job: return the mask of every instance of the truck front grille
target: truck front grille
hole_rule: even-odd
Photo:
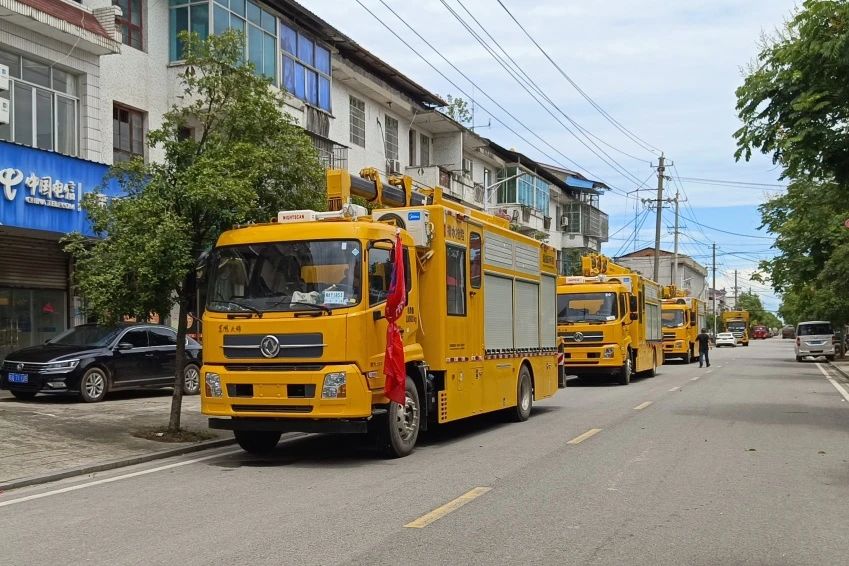
[[[309,405],[262,405],[260,404],[254,405],[234,404],[230,406],[234,412],[266,412],[305,413],[309,413],[312,411],[313,407]]]

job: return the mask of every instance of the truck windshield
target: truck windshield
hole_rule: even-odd
[[[683,326],[685,323],[685,314],[683,310],[664,310],[662,313],[662,323],[665,328],[674,328]]]
[[[617,293],[607,292],[605,293],[574,293],[558,295],[558,323],[563,324],[582,322],[604,322],[615,321],[618,317]]]
[[[232,246],[217,249],[210,255],[207,309],[219,312],[266,312],[270,311],[321,310],[354,306],[361,301],[361,270],[362,255],[360,243],[354,240],[329,240],[325,241],[274,242]]]

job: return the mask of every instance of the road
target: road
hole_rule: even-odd
[[[771,339],[745,348],[714,350],[712,368],[666,364],[656,378],[637,380],[627,387],[586,383],[560,391],[553,399],[537,404],[529,422],[510,425],[493,416],[448,426],[426,436],[412,456],[399,460],[382,460],[349,437],[307,436],[281,443],[274,455],[257,459],[229,448],[0,495],[0,563],[7,564],[622,564],[680,565],[685,564],[846,564],[849,523],[849,404],[838,389],[849,387],[841,377],[833,386],[816,363],[796,364],[790,340]]]

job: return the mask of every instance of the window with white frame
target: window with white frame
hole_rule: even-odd
[[[170,61],[181,61],[184,57],[185,43],[178,37],[182,31],[196,32],[201,39],[206,39],[209,34],[210,23],[209,0],[169,0],[170,8],[169,21]]]
[[[277,81],[276,60],[276,19],[274,15],[250,0],[216,0],[213,4],[213,30],[215,34],[221,34],[230,29],[243,33],[245,37],[246,46],[245,59],[253,63],[256,75],[262,75],[268,78],[276,85]]]
[[[419,159],[419,166],[430,166],[430,138],[422,133],[419,139],[419,148],[420,152]]]
[[[76,76],[52,65],[0,50],[0,63],[9,67],[10,87],[8,91],[0,93],[0,97],[10,101],[10,119],[8,124],[0,125],[0,138],[24,145],[71,155],[78,155],[78,141],[79,103]]]
[[[398,122],[399,121],[386,114],[385,119],[385,149],[386,159],[391,160],[399,160],[399,145]]]
[[[365,106],[365,102],[352,96],[349,96],[350,110],[350,142],[361,147],[365,148],[366,140],[366,129]]]
[[[311,105],[327,112],[331,112],[331,55],[329,50],[309,36],[288,23],[280,23],[280,44],[283,51],[282,61],[283,71],[283,81],[282,86],[295,97]]]

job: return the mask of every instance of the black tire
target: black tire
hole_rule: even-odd
[[[558,366],[558,388],[562,389],[568,386],[566,369],[565,366]]]
[[[11,390],[12,395],[17,399],[23,401],[29,401],[34,399],[37,393],[38,392],[14,390]]]
[[[657,373],[657,364],[656,357],[653,363],[652,369],[645,372],[645,376],[648,378],[652,378],[656,377]]]
[[[687,351],[683,357],[684,364],[687,365],[691,364],[693,360],[692,349],[692,348]]]
[[[633,367],[632,366],[632,359],[630,351],[629,351],[626,357],[625,363],[623,365],[618,371],[617,380],[620,385],[629,385],[631,379]]]
[[[827,355],[826,357],[827,361],[832,362],[835,360],[835,355]]]
[[[383,428],[384,434],[383,450],[386,456],[393,458],[400,458],[409,455],[414,449],[420,431],[421,421],[420,399],[418,391],[412,379],[408,375],[405,385],[405,402],[403,406],[394,402],[390,402],[387,418],[385,419]]]
[[[90,403],[99,402],[103,400],[108,392],[109,384],[108,376],[105,370],[99,367],[94,367],[87,370],[83,375],[79,383],[79,389],[81,397],[84,402]]]
[[[522,422],[527,421],[531,414],[533,403],[533,386],[530,371],[527,365],[522,364],[519,373],[517,383],[517,403],[515,407],[511,408],[509,412],[510,420],[514,422]]]
[[[280,439],[282,433],[275,431],[235,430],[234,435],[236,441],[243,450],[251,454],[261,455],[271,452],[277,445]]]
[[[185,365],[183,375],[184,375],[183,384],[183,395],[196,395],[200,393],[200,370],[198,366],[190,363]]]
[[[796,360],[797,362],[801,362],[803,361],[803,357],[801,356],[796,356]]]

